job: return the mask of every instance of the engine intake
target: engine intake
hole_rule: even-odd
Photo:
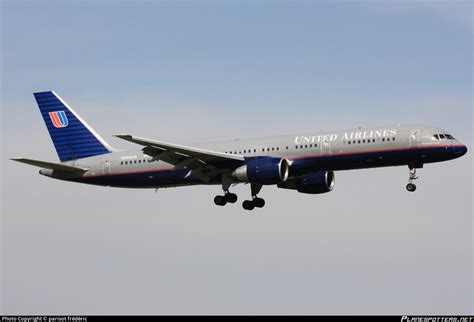
[[[279,188],[296,190],[301,193],[312,194],[318,194],[330,192],[334,188],[335,182],[335,177],[333,171],[321,171],[302,176],[293,178],[285,182],[278,184]]]
[[[265,185],[270,185],[284,182],[288,179],[289,169],[289,164],[286,159],[267,157],[256,157],[258,158],[247,159],[246,164],[233,171],[232,176],[241,181],[247,181],[247,182]]]

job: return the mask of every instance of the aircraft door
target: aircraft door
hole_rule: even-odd
[[[412,148],[416,148],[419,146],[420,142],[420,130],[418,129],[411,129],[410,131],[409,142],[410,140],[410,145]]]
[[[320,145],[321,147],[321,154],[324,155],[330,155],[331,153],[331,143],[329,137],[328,137],[324,139],[323,140]]]
[[[111,172],[111,159],[110,155],[105,155],[107,156],[104,156],[102,164],[102,170],[103,174],[110,174]]]

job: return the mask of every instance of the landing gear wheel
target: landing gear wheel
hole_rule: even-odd
[[[410,192],[414,192],[416,189],[416,185],[412,183],[408,183],[406,186],[406,189]]]
[[[246,210],[253,210],[255,206],[253,202],[250,200],[246,200],[242,203],[242,207]]]
[[[256,197],[253,201],[254,206],[258,208],[263,208],[265,205],[265,200],[262,198],[260,198]]]
[[[223,206],[227,203],[225,196],[222,196],[218,195],[214,198],[214,202],[216,205]]]
[[[414,165],[409,165],[409,178],[408,182],[409,182],[406,186],[407,191],[412,192],[414,192],[416,189],[416,185],[412,182],[418,179],[418,177],[416,173],[416,166]],[[420,165],[419,167],[421,167]]]
[[[237,200],[238,199],[236,194],[232,193],[227,193],[225,196],[225,201],[229,203],[233,203],[232,204],[236,202]]]

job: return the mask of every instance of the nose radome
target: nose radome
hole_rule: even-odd
[[[459,155],[460,156],[461,156],[467,153],[467,147],[464,145],[459,145],[455,147],[455,154]]]

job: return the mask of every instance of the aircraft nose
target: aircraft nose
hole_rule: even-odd
[[[454,153],[459,156],[461,156],[467,153],[467,148],[466,146],[461,144],[462,145],[455,146]]]

